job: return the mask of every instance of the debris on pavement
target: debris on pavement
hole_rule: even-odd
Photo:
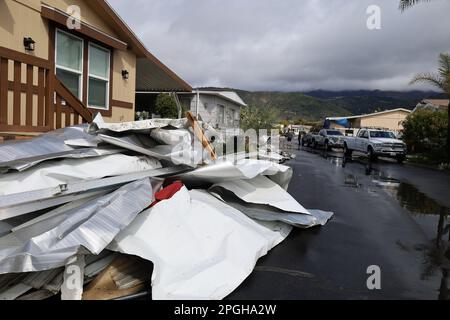
[[[99,114],[92,123],[57,130],[30,140],[0,144],[0,300],[41,300],[52,299],[75,300],[110,300],[144,295],[158,300],[181,299],[223,299],[233,292],[253,271],[258,260],[286,239],[293,228],[307,228],[326,225],[334,213],[306,209],[287,192],[294,171],[281,163],[293,158],[289,154],[259,150],[254,158],[248,153],[234,151],[226,155],[218,151],[227,141],[223,134],[188,113],[186,119],[159,119],[113,124],[105,123]]]

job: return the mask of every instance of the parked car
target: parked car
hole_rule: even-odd
[[[342,132],[338,130],[326,129],[322,129],[319,133],[317,137],[315,137],[315,147],[323,147],[327,150],[329,151],[333,148],[343,148],[344,146],[344,140],[342,139],[344,136]]]
[[[344,153],[350,157],[353,151],[359,151],[367,154],[370,160],[375,160],[379,157],[387,157],[396,159],[399,163],[403,163],[406,158],[407,148],[405,143],[397,138],[393,131],[370,129],[360,129],[356,137],[343,137],[344,145]]]

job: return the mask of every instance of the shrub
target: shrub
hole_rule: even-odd
[[[446,112],[439,112],[423,109],[424,110],[419,110],[409,115],[403,124],[404,127],[403,132],[403,138],[411,152],[421,152],[434,150],[443,148],[446,146],[447,126],[448,121]]]
[[[156,100],[155,107],[155,111],[159,116],[163,118],[176,119],[178,118],[178,108],[176,103],[174,99],[168,94],[159,94]]]

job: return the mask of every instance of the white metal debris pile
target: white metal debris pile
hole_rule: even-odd
[[[332,217],[333,213],[305,209],[286,191],[293,173],[291,168],[278,163],[280,157],[265,153],[265,160],[249,159],[241,154],[233,154],[233,158],[215,153],[217,146],[227,142],[215,129],[189,118],[178,120],[151,120],[109,125],[97,117],[93,124],[61,129],[30,140],[0,145],[0,299],[42,300],[51,298],[73,300],[136,298],[150,291],[152,299],[222,299],[234,291],[252,272],[258,259],[286,239],[293,227],[306,228],[323,225]]]

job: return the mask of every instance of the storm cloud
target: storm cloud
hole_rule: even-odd
[[[427,89],[427,87],[412,87],[407,84],[414,73],[436,70],[438,53],[450,51],[450,20],[448,16],[450,0],[441,0],[419,5],[403,13],[398,10],[398,0],[185,0],[108,0],[111,4],[142,40],[149,50],[193,86],[216,86],[255,90],[302,91],[316,89],[338,90],[349,89],[370,89],[393,90]],[[378,5],[381,9],[381,30],[369,30],[366,23],[369,16],[366,12],[369,5]]]

